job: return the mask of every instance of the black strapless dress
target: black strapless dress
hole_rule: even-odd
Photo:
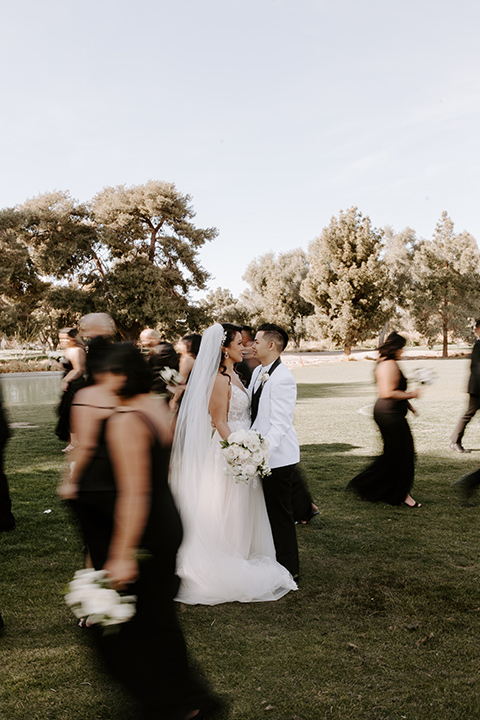
[[[414,463],[415,455],[413,439],[406,417],[408,410],[408,400],[385,399],[379,398],[374,406],[374,419],[377,424],[382,435],[384,446],[383,454],[357,476],[350,481],[347,488],[355,492],[367,501],[381,501],[394,505],[402,504],[413,487],[414,477]],[[405,391],[407,387],[407,381],[401,372],[399,384],[397,389]]]
[[[129,593],[137,595],[137,612],[132,620],[119,626],[119,633],[103,634],[101,630],[96,630],[98,647],[109,670],[140,702],[145,718],[172,720],[183,720],[189,711],[198,708],[208,709],[216,706],[217,702],[196,677],[189,665],[184,638],[176,617],[174,602],[179,583],[175,573],[176,555],[182,539],[181,521],[168,485],[169,451],[160,444],[150,419],[142,413],[137,413],[152,431],[151,461],[151,506],[144,534],[140,544],[139,578],[129,589]],[[113,529],[116,494],[115,478],[105,439],[107,420],[103,424],[95,455],[81,478],[75,508],[95,569],[101,569],[106,561]]]

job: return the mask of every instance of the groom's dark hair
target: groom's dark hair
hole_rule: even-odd
[[[258,327],[258,331],[262,331],[266,335],[268,339],[273,341],[277,347],[278,351],[281,352],[285,349],[288,343],[289,339],[287,332],[284,329],[277,325],[272,323],[264,323]]]

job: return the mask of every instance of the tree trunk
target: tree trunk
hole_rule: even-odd
[[[380,333],[378,341],[378,346],[380,347],[384,342],[386,337],[389,330],[389,321],[387,321],[384,325]]]
[[[443,318],[443,341],[442,354],[442,358],[447,358],[448,356],[448,320],[445,318]]]
[[[348,357],[349,356],[351,355],[351,346],[346,346],[344,349],[344,355]]]

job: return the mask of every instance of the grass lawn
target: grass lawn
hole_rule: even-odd
[[[452,488],[452,481],[480,465],[480,417],[468,426],[464,443],[474,451],[462,457],[447,450],[453,426],[465,409],[468,359],[404,361],[406,375],[418,367],[432,367],[438,379],[415,403],[420,416],[409,416],[418,454],[416,482],[412,495],[424,505],[417,510],[361,502],[343,491],[347,483],[380,449],[379,435],[370,415],[374,401],[373,362],[335,362],[295,369],[299,393],[296,416],[304,469],[321,514],[309,526],[298,528],[302,577],[300,590],[275,603],[178,608],[191,651],[217,690],[232,698],[231,718],[242,720],[391,720],[472,720],[480,717],[480,521],[480,506],[463,506]],[[0,717],[10,720],[109,720],[132,717],[124,699],[96,668],[86,632],[76,628],[74,617],[63,604],[62,589],[82,562],[80,538],[55,493],[63,459],[60,444],[53,434],[54,406],[13,405],[8,408],[10,421],[28,423],[39,427],[17,429],[8,447],[6,464],[18,527],[15,532],[1,534],[0,608],[9,627],[0,640]]]

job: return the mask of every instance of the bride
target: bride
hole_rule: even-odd
[[[240,328],[228,323],[212,325],[203,335],[200,351],[193,368],[179,413],[172,451],[170,482],[182,519],[185,535],[177,558],[177,572],[182,580],[177,600],[185,603],[210,605],[233,601],[248,602],[276,600],[297,587],[289,572],[275,560],[275,551],[261,484],[254,485],[238,482],[225,474],[220,442],[234,431],[250,427],[249,397],[234,369],[234,364],[241,361],[243,349]]]

